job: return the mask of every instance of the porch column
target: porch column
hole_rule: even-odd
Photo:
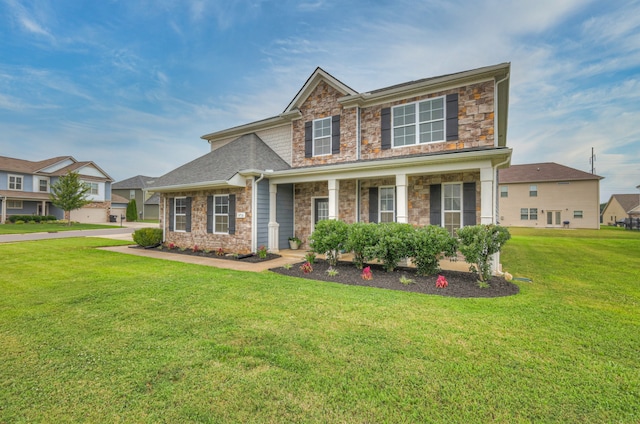
[[[277,185],[273,183],[269,183],[269,188],[270,201],[269,212],[268,235],[268,249],[273,253],[277,253],[279,250],[279,225],[276,220],[276,203]]]
[[[42,214],[43,216],[47,215],[46,210],[46,201],[42,201]]]
[[[6,209],[7,197],[4,197],[0,200],[2,200],[2,206],[1,210],[0,223],[4,224],[6,220]]]
[[[339,203],[338,199],[339,193],[339,181],[335,179],[329,179],[328,182],[329,197],[328,206],[329,209],[328,214],[328,219],[335,219],[333,220],[339,219]]]
[[[496,205],[495,198],[496,186],[494,186],[494,172],[492,167],[480,168],[480,180],[481,188],[480,192],[481,198],[481,224],[490,224],[495,223],[494,217]]]
[[[396,174],[396,184],[397,206],[396,221],[399,223],[409,223],[408,214],[408,199],[407,188],[408,178],[406,174]]]

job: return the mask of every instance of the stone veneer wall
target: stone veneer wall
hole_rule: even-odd
[[[299,108],[303,118],[292,122],[293,131],[292,154],[292,166],[296,167],[353,161],[357,159],[356,151],[357,147],[356,132],[357,122],[356,108],[343,109],[337,100],[344,95],[322,80]],[[340,125],[340,153],[336,155],[329,155],[317,157],[305,158],[305,122],[328,117],[341,114]]]
[[[485,82],[445,91],[365,108],[361,109],[361,136],[362,140],[361,153],[361,159],[365,160],[423,153],[428,153],[470,148],[484,146],[493,146],[494,142],[494,81]],[[416,145],[399,148],[381,150],[381,123],[380,119],[381,109],[401,104],[409,103],[429,98],[437,97],[458,92],[459,124],[459,139],[455,141],[448,141]]]
[[[222,189],[190,192],[179,192],[163,194],[160,205],[161,226],[166,226],[166,243],[174,243],[177,247],[191,248],[195,245],[202,249],[213,250],[220,248],[229,253],[249,253],[251,249],[251,222],[252,218],[251,199],[252,187],[249,179],[245,188]],[[235,235],[207,233],[206,228],[207,195],[236,194],[236,213],[245,212],[245,218],[241,219],[236,218],[236,230]],[[167,198],[167,209],[169,205],[169,197],[192,197],[192,205],[191,232],[181,232],[169,231],[166,224],[170,215],[164,209],[164,198]]]

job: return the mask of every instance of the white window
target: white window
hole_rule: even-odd
[[[180,198],[175,198],[174,207],[174,230],[183,232],[186,231],[186,222],[187,200],[185,196]]]
[[[393,143],[394,147],[399,147],[421,143],[427,143],[444,141],[445,137],[445,97],[439,97],[415,103],[397,106],[393,108]]]
[[[39,179],[39,191],[42,192],[48,192],[49,190],[49,181],[46,179]]]
[[[573,217],[576,218],[583,218],[583,211],[581,210],[574,210],[573,213]]]
[[[395,187],[379,187],[379,223],[390,222],[395,222]]]
[[[507,198],[508,196],[508,186],[500,186],[500,197],[503,198]]]
[[[135,191],[136,190],[132,189],[129,194],[130,199],[135,199]]]
[[[444,226],[452,236],[455,235],[455,230],[462,226],[462,183],[453,183],[451,184],[443,184],[443,202]]]
[[[85,186],[89,188],[88,194],[94,195],[98,195],[99,193],[99,184],[94,182],[82,182],[86,185]]]
[[[214,232],[228,234],[229,230],[229,199],[228,195],[222,195],[220,196],[214,196]]]
[[[8,178],[8,186],[9,190],[22,190],[23,188],[23,177],[21,176],[13,175],[9,175]]]
[[[521,208],[521,213],[520,211],[521,216],[521,220],[528,220],[528,208]]]
[[[313,121],[313,156],[319,156],[331,154],[331,117],[320,119]]]
[[[7,209],[23,209],[23,201],[19,200],[7,200]]]
[[[525,208],[521,208],[521,220],[537,220],[538,218],[538,209],[536,208],[529,208],[531,209]]]
[[[537,197],[538,192],[537,189],[537,185],[530,185],[529,196],[532,197]]]
[[[315,225],[318,221],[325,220],[329,218],[329,202],[328,198],[313,198],[312,201],[313,216],[312,223],[312,232],[315,227]]]

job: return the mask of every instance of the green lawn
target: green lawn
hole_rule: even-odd
[[[15,224],[7,223],[5,224],[0,224],[0,235],[5,234],[22,234],[31,233],[48,232],[71,231],[78,230],[101,229],[120,227],[117,225],[89,224],[74,223],[70,226],[65,223],[33,223]]]
[[[520,295],[493,299],[457,299],[287,278],[273,273],[244,273],[119,254],[93,248],[121,242],[97,238],[63,239],[0,245],[0,423],[27,422],[321,422],[441,422],[445,423],[527,422],[636,423],[640,421],[640,233],[617,231],[555,231],[515,229],[503,255],[504,268],[513,274],[533,279],[533,283],[520,283]]]

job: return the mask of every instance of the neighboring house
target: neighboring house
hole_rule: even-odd
[[[136,206],[138,213],[138,218],[143,219],[159,219],[159,196],[154,197],[152,192],[148,190],[148,186],[154,182],[157,178],[140,175],[127,179],[113,183],[112,188],[112,192],[129,200],[136,199]]]
[[[498,176],[499,186],[499,221],[501,225],[510,226],[548,228],[555,227],[584,228],[599,229],[600,221],[599,182],[603,177],[551,162],[541,163],[514,165],[506,169],[501,169]]]
[[[109,212],[111,201],[111,188],[112,178],[93,162],[80,162],[70,156],[57,157],[35,162],[31,161],[0,156],[0,222],[4,223],[10,215],[52,215],[60,219],[66,219],[65,213],[51,204],[50,198],[51,186],[61,177],[72,171],[78,173],[82,181],[91,187],[87,196],[92,202],[80,209],[71,211],[71,220],[86,223],[108,223]]]
[[[165,241],[184,247],[220,248],[232,252],[251,252],[263,245],[275,252],[288,246],[287,239],[295,235],[303,240],[303,248],[309,248],[308,239],[317,220],[338,219],[348,222],[398,222],[419,225],[433,224],[445,227],[452,232],[460,226],[495,223],[497,169],[509,165],[512,151],[506,145],[510,63],[410,82],[364,93],[358,93],[320,68],[316,69],[283,112],[276,116],[202,136],[211,144],[211,152],[160,177],[149,189],[161,193],[160,214]]]
[[[112,198],[110,216],[110,222],[120,222],[126,219],[126,208],[130,200],[112,192]]]
[[[637,218],[640,214],[640,194],[613,194],[610,198],[605,207],[602,214],[602,222],[608,225],[614,225],[628,218]]]

